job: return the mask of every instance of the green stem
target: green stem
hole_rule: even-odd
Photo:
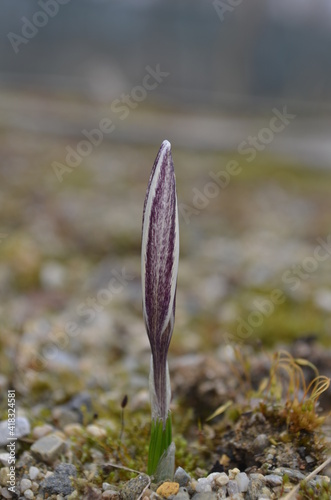
[[[165,425],[162,419],[152,420],[151,432],[151,436],[149,448],[148,463],[148,467],[147,471],[148,475],[154,475],[160,460],[163,454],[168,448],[172,441],[172,429],[171,416],[169,412]]]

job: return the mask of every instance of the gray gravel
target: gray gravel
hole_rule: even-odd
[[[70,495],[74,491],[74,487],[72,486],[72,482],[71,478],[77,476],[77,471],[75,466],[71,464],[62,464],[57,466],[53,475],[45,479],[41,484],[41,488],[43,493],[47,493],[49,495],[55,494]]]

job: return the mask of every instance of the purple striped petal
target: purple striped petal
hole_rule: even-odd
[[[161,407],[161,414],[165,411],[162,393],[166,392],[166,359],[174,324],[176,290],[179,254],[179,244],[178,215],[175,176],[171,152],[171,144],[167,141],[163,141],[155,161],[149,181],[144,207],[143,218],[142,251],[142,282],[144,319],[151,346],[153,358],[155,389]]]

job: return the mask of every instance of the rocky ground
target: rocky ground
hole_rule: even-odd
[[[145,146],[106,140],[60,179],[52,168],[53,161],[64,162],[67,145],[75,148],[82,137],[34,132],[32,124],[16,126],[12,115],[9,123],[2,122],[0,145],[2,164],[0,171],[0,287],[1,301],[0,316],[0,490],[3,498],[16,498],[7,488],[11,473],[19,498],[85,499],[192,498],[196,500],[224,498],[245,499],[281,498],[325,461],[330,444],[330,389],[317,395],[317,385],[307,386],[318,375],[331,377],[331,311],[330,174],[304,168],[283,158],[260,152],[252,164],[234,153],[196,152],[176,147],[176,138],[166,137],[172,142],[180,210],[181,251],[175,329],[169,355],[173,395],[172,410],[177,472],[168,485],[155,484],[145,475],[150,423],[148,390],[149,346],[142,319],[140,280],[140,237],[142,208],[148,177],[159,145]],[[330,498],[330,464],[301,487],[301,498]],[[221,176],[230,161],[238,161],[240,173],[230,178],[226,188],[212,189],[210,171]],[[8,449],[8,408],[15,409],[17,441]],[[14,476],[11,469],[10,452],[15,454]],[[129,398],[125,408],[120,407],[125,395]],[[85,128],[80,113],[74,118]]]

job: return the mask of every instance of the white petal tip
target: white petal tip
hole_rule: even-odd
[[[161,147],[163,147],[167,149],[171,150],[171,144],[168,140],[164,140],[162,143]]]

